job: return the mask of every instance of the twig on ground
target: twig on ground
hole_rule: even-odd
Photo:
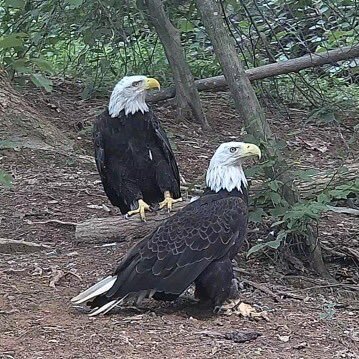
[[[75,276],[77,279],[81,280],[81,277],[75,273],[74,273],[70,271],[65,271],[52,268],[51,268],[54,274],[54,275],[49,284],[50,287],[56,288],[56,284],[64,277],[71,275]]]
[[[73,226],[77,226],[77,223],[75,222],[63,221],[55,219],[49,219],[49,220],[34,222],[30,222],[33,224],[42,224],[55,223],[63,225]]]
[[[54,274],[55,273],[49,284],[50,287],[56,288],[56,285],[60,280],[62,278],[66,275],[65,274],[62,270],[53,269]]]
[[[346,254],[342,252],[337,251],[334,249],[329,247],[322,243],[321,244],[321,248],[332,255],[335,256],[342,258],[348,257],[348,254]]]
[[[290,292],[282,290],[276,289],[276,292],[279,294],[284,297],[291,298],[298,300],[304,300],[305,298],[305,297],[298,294],[297,294]]]
[[[278,302],[281,301],[281,297],[263,285],[259,283],[249,280],[241,278],[240,281],[241,281],[263,292],[271,296],[274,300]]]
[[[243,332],[245,331],[234,331],[225,333],[221,333],[213,331],[203,331],[195,333],[198,334],[204,335],[211,338],[221,338],[233,341],[237,343],[242,343],[253,340],[257,339],[261,334],[257,332],[253,331]]]
[[[343,287],[348,288],[352,290],[359,291],[359,287],[358,285],[354,285],[343,283],[333,283],[331,284],[314,286],[300,289],[301,290],[308,290],[324,288],[339,287]]]
[[[247,275],[251,275],[253,274],[244,269],[238,267],[234,267],[233,269],[235,272]]]

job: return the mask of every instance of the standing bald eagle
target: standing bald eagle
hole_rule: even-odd
[[[90,315],[95,315],[107,312],[126,298],[136,297],[138,302],[147,296],[160,300],[174,300],[194,282],[196,287],[195,294],[201,301],[208,301],[215,307],[220,307],[230,294],[233,276],[233,271],[231,261],[238,252],[246,234],[247,224],[247,182],[242,167],[242,162],[246,157],[262,155],[259,149],[256,145],[237,142],[228,142],[220,145],[211,159],[206,178],[207,189],[204,195],[188,205],[161,224],[156,230],[131,248],[121,261],[114,273],[78,295],[71,301],[78,304],[86,302],[93,309]]]
[[[119,207],[122,213],[130,215],[139,213],[142,219],[145,220],[145,210],[149,210],[151,205],[160,203],[160,208],[167,206],[169,211],[175,202],[180,201],[180,179],[177,164],[170,144],[165,132],[161,127],[158,119],[147,105],[145,99],[147,90],[160,87],[159,82],[155,79],[144,76],[129,76],[122,79],[115,87],[111,96],[108,108],[97,119],[93,128],[93,135],[96,163],[106,194],[113,205]]]

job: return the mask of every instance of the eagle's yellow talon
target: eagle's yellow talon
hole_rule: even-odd
[[[145,222],[146,220],[145,212],[146,210],[149,211],[151,210],[149,205],[141,199],[138,202],[138,208],[135,210],[134,210],[127,212],[127,216],[130,216],[135,214],[139,214],[141,219],[141,220]]]
[[[174,202],[175,203],[180,202],[183,200],[182,198],[174,199],[171,197],[171,195],[169,191],[167,191],[164,193],[164,197],[165,197],[163,201],[159,203],[159,208],[161,209],[167,206],[168,212],[169,212],[172,210]]]

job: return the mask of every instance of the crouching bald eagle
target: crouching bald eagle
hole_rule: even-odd
[[[92,309],[90,316],[107,312],[127,298],[137,299],[137,303],[146,297],[162,300],[174,300],[194,282],[195,286],[195,296],[204,302],[208,302],[218,309],[229,296],[234,276],[231,261],[237,254],[246,234],[247,224],[247,182],[242,167],[243,160],[248,157],[261,156],[260,150],[256,145],[237,142],[222,143],[211,159],[206,178],[207,189],[200,198],[192,202],[164,222],[152,233],[132,247],[122,259],[116,270],[112,274],[72,299],[72,302],[78,304],[86,302]]]
[[[147,105],[145,99],[147,90],[160,87],[159,82],[155,79],[144,76],[128,76],[118,82],[111,95],[108,108],[95,121],[93,129],[93,136],[96,163],[102,182],[105,191],[112,204],[120,208],[122,214],[130,215],[139,213],[142,219],[145,220],[145,211],[150,210],[150,206],[159,203],[160,208],[167,207],[169,211],[174,203],[181,200],[179,172],[173,151],[165,132],[161,127],[158,119]]]

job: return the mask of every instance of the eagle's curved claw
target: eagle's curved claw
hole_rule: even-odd
[[[126,218],[135,214],[139,214],[142,221],[146,221],[145,213],[146,209],[147,211],[151,211],[150,206],[145,202],[142,199],[138,200],[138,207],[136,210],[132,210],[128,212],[127,211]]]
[[[173,204],[179,202],[183,201],[182,197],[181,197],[177,199],[173,199],[169,193],[167,194],[165,191],[165,198],[163,201],[159,203],[159,208],[161,209],[167,206],[167,207],[169,213],[172,209],[173,207]]]

